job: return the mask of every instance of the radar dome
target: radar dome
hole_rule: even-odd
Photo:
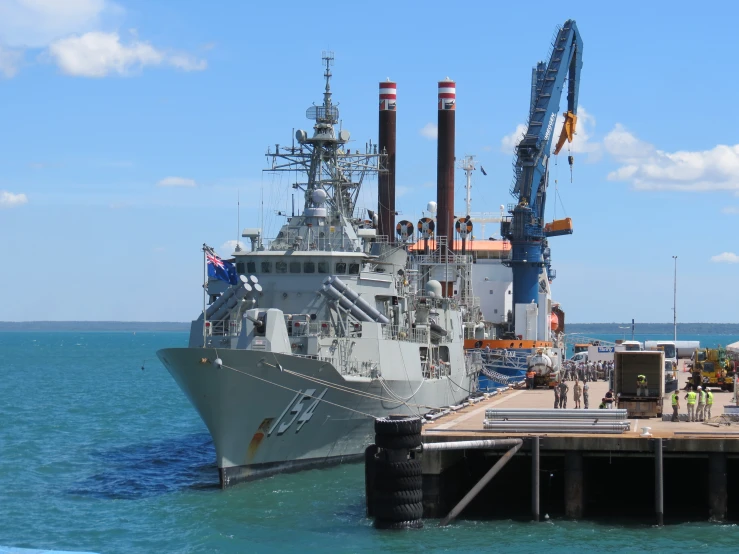
[[[311,197],[312,202],[318,206],[322,205],[325,201],[327,197],[327,193],[322,189],[317,189],[312,192]]]
[[[430,201],[427,205],[427,211],[431,213],[436,213],[437,211],[437,203],[434,201]]]
[[[425,286],[425,290],[428,296],[434,298],[442,298],[442,287],[441,283],[437,280],[429,280]]]

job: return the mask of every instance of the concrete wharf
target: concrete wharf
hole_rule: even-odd
[[[534,390],[509,390],[423,425],[423,443],[496,439],[523,439],[520,449],[489,483],[484,486],[464,510],[463,517],[538,519],[545,516],[579,519],[608,517],[660,524],[666,521],[738,520],[739,513],[739,423],[726,424],[679,421],[675,423],[654,418],[631,420],[631,430],[620,434],[552,433],[499,433],[483,429],[485,410],[492,408],[554,408],[553,390],[539,388]],[[505,453],[499,450],[426,450],[422,453],[424,517],[444,517],[466,495]],[[607,382],[590,382],[590,408],[597,408],[608,389]],[[712,418],[720,416],[733,397],[732,393],[715,391]],[[567,411],[574,411],[572,381],[569,385]],[[687,413],[685,393],[680,390],[680,413]],[[664,399],[665,414],[672,414],[669,392]],[[642,427],[651,427],[650,437],[642,436]]]

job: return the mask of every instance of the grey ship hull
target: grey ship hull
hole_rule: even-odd
[[[455,404],[467,396],[474,379],[470,376],[458,376],[420,381],[393,381],[341,375],[330,363],[310,358],[260,351],[201,348],[171,348],[158,351],[158,356],[203,419],[214,441],[221,484],[223,488],[237,483],[278,473],[359,460],[367,446],[373,442],[373,418],[393,414],[417,414],[426,412],[429,408]],[[405,403],[393,398],[386,389],[401,398],[414,397]],[[222,367],[215,367],[212,362],[217,358],[222,359]],[[381,399],[362,396],[368,393]]]

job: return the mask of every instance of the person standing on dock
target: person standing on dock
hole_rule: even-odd
[[[573,387],[574,405],[575,403],[574,409],[581,409],[580,400],[582,388],[578,380],[575,380],[575,383]]]
[[[691,389],[686,393],[685,397],[687,401],[687,407],[688,421],[691,422],[695,421],[695,414],[696,392]]]
[[[583,395],[584,409],[589,409],[589,382],[588,384],[587,382],[583,384]]]
[[[527,389],[532,390],[534,389],[535,377],[535,372],[533,369],[529,369],[529,370],[526,375],[527,387]]]
[[[680,409],[679,400],[679,396],[677,390],[675,390],[672,395],[671,398],[672,403],[673,413],[671,421],[674,422],[679,422],[679,407]]]
[[[707,422],[707,420],[711,419],[711,411],[713,403],[713,394],[710,390],[706,390],[706,402],[704,410],[704,418]]]
[[[558,409],[560,407],[559,386],[556,382],[553,388],[554,394],[554,409]]]
[[[560,391],[559,389],[560,407],[562,409],[567,409],[567,395],[569,388],[564,381],[559,384]]]
[[[704,421],[704,412],[706,401],[706,393],[704,389],[700,386],[698,386],[698,404],[696,414],[696,421],[700,421],[700,422]]]

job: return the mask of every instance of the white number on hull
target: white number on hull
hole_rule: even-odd
[[[278,426],[277,435],[282,435],[297,419],[298,421],[296,432],[300,430],[304,424],[308,422],[311,418],[320,401],[328,391],[327,387],[316,397],[313,396],[317,389],[306,389],[305,393],[302,390],[297,393],[268,432],[269,437],[272,433]],[[303,409],[305,400],[312,397],[315,399],[302,414],[300,413]],[[293,416],[289,422],[280,423],[288,412]]]

